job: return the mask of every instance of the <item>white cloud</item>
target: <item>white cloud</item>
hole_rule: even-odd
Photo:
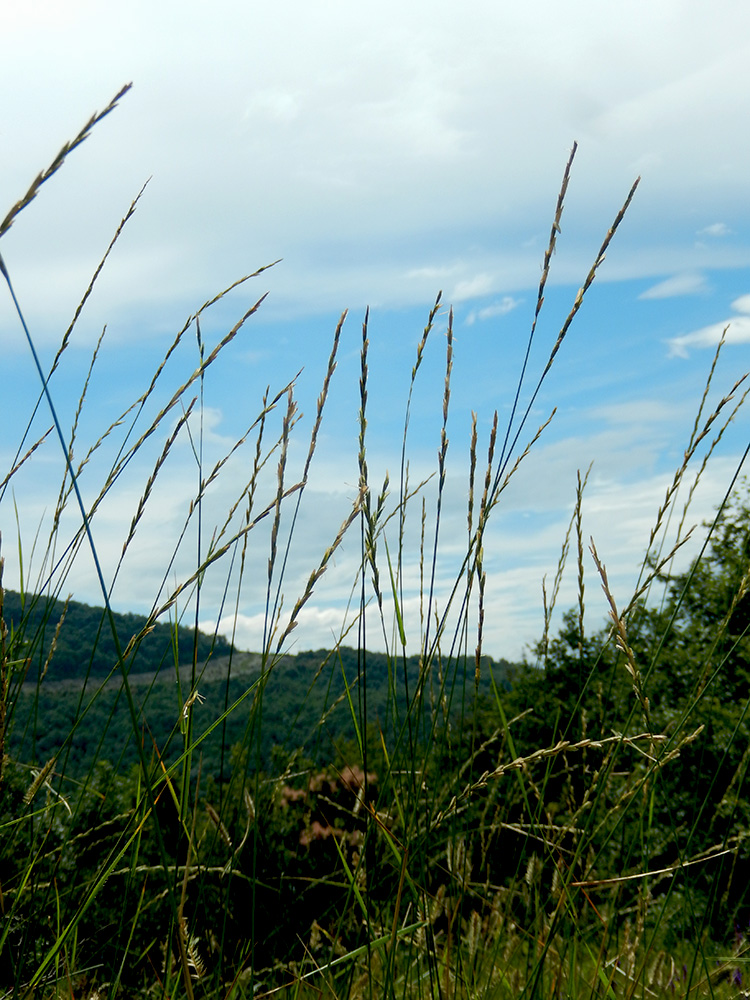
[[[654,427],[668,423],[674,419],[675,410],[674,402],[649,398],[604,404],[606,405],[592,407],[590,414],[595,421],[604,421],[614,427],[626,427],[632,432],[635,427],[644,424]]]
[[[673,338],[668,341],[669,347],[669,356],[687,358],[690,348],[707,348],[717,346],[726,329],[726,344],[750,343],[750,317],[735,317],[719,323],[711,324],[688,334]]]
[[[297,625],[284,645],[284,650],[294,647],[297,634],[304,635],[304,644],[302,648],[331,648],[339,640],[345,618],[345,607],[322,607],[311,605],[303,608],[299,613]],[[265,614],[261,612],[253,615],[240,613],[223,615],[217,623],[211,620],[202,621],[200,627],[209,632],[215,630],[234,642],[238,649],[253,651],[261,651],[263,644]],[[282,615],[280,628],[277,638],[285,630],[289,618]]]
[[[488,273],[481,273],[472,278],[458,281],[449,297],[452,302],[458,302],[488,294],[493,290],[494,284],[494,280]]]
[[[425,266],[408,270],[406,274],[407,279],[426,279],[432,282],[441,282],[448,278],[453,277],[459,268],[459,265],[448,265],[444,266]]]
[[[739,2],[684,16],[679,4],[663,8],[637,1],[632,20],[588,0],[515,10],[483,0],[459,14],[442,0],[436,6],[387,0],[373,13],[327,0],[314,7],[291,0],[280,20],[270,8],[218,0],[210,6],[134,0],[126,15],[112,5],[74,2],[42,20],[15,7],[0,79],[14,93],[14,115],[5,123],[2,188],[15,199],[76,128],[127,79],[135,78],[133,92],[46,188],[5,239],[15,271],[41,259],[48,277],[39,300],[71,310],[65,288],[83,289],[99,254],[144,178],[154,176],[144,204],[123,237],[119,260],[143,261],[158,248],[152,265],[135,275],[140,299],[206,295],[253,265],[285,257],[285,270],[273,275],[274,303],[284,298],[288,309],[356,307],[374,299],[388,305],[423,301],[424,282],[402,278],[439,246],[468,267],[446,271],[436,261],[434,281],[456,280],[454,300],[537,283],[540,248],[531,268],[514,266],[513,255],[533,234],[547,231],[561,171],[573,135],[581,138],[558,247],[557,276],[575,271],[593,227],[601,234],[639,168],[645,180],[630,211],[626,241],[618,233],[602,276],[615,268],[646,276],[703,265],[675,234],[702,191],[702,214],[742,233],[742,210],[748,204],[747,133],[734,127],[749,96],[743,29],[750,16]],[[116,268],[101,305],[122,304],[135,287]],[[62,260],[76,262],[76,282],[58,283],[49,278]],[[716,221],[700,231],[717,238],[730,228]],[[748,262],[749,246],[732,247],[735,262]],[[566,270],[563,254],[574,254],[577,266]],[[96,212],[81,212],[80,205],[96,200]]]
[[[709,287],[704,275],[697,272],[689,272],[676,275],[653,286],[639,295],[639,299],[645,300],[670,298],[674,297],[699,294],[707,291]]]
[[[541,0],[535,5],[384,0],[373,8],[331,0],[288,0],[282,18],[273,6],[218,0],[209,5],[134,0],[127,8],[84,0],[44,1],[42,18],[37,4],[15,4],[6,21],[0,80],[14,105],[3,122],[0,186],[10,206],[96,108],[133,76],[135,88],[18,218],[1,247],[36,335],[47,345],[58,341],[115,228],[146,177],[154,179],[117,245],[76,331],[74,349],[96,338],[106,320],[119,338],[150,345],[239,275],[281,256],[285,263],[234,294],[231,308],[272,289],[262,314],[302,316],[370,304],[430,306],[439,287],[452,291],[445,303],[495,295],[497,300],[469,314],[469,323],[505,314],[536,286],[561,172],[574,135],[580,140],[549,285],[581,281],[637,171],[644,179],[599,278],[658,280],[643,299],[701,294],[708,286],[701,268],[750,264],[746,205],[750,205],[750,132],[738,127],[750,99],[746,38],[750,35],[750,4],[734,0],[710,7],[638,0],[621,9],[595,0]],[[645,514],[665,493],[654,475],[668,416],[644,402],[618,411],[614,404],[592,416],[595,432],[580,428],[532,471],[517,494],[531,530],[492,536],[496,594],[514,596],[498,625],[487,620],[487,647],[501,654],[521,637],[538,635],[540,567],[553,571],[577,469],[597,457],[592,509],[603,558],[630,558],[645,536]],[[117,586],[121,606],[141,607],[152,583],[156,589],[196,487],[196,471],[187,449],[175,449],[162,493],[155,493]],[[347,510],[344,483],[356,483],[356,444],[347,470],[338,454],[289,559],[289,600],[299,593]],[[356,556],[342,550],[329,568],[340,589],[316,595],[300,624],[298,644],[327,645],[350,584]],[[96,516],[97,536],[114,566],[143,486],[140,480]],[[249,446],[244,473],[224,471],[210,499],[219,524],[254,460]],[[725,325],[718,322],[669,341],[673,355],[716,343]],[[734,300],[729,342],[750,341],[750,294]],[[267,351],[270,382],[279,344],[267,325],[261,343],[243,335],[244,352]],[[228,424],[247,401],[212,382]],[[250,580],[262,587],[268,546],[263,522]],[[206,441],[218,449],[225,444],[218,411],[208,413]],[[42,489],[27,491],[23,517],[42,516]],[[73,582],[93,600],[90,565],[83,559]],[[257,599],[243,608],[243,629],[258,629]],[[0,326],[15,337],[16,320],[1,302]],[[316,365],[321,340],[310,337],[310,354],[293,360]],[[221,588],[208,575],[205,596],[218,607]],[[700,230],[708,247],[694,247],[695,229],[706,219],[718,220]],[[109,368],[113,391],[131,372]],[[452,500],[458,512],[465,499],[465,480]],[[465,532],[465,503],[462,524],[446,536],[451,543]],[[356,440],[356,401],[346,416]],[[627,521],[637,499],[638,531]],[[189,571],[189,552],[174,573]]]
[[[715,347],[720,341],[726,330],[726,344],[750,343],[750,294],[739,297],[732,302],[732,308],[741,315],[732,317],[720,322],[708,325],[697,330],[668,340],[669,350],[669,356],[687,358],[690,348],[704,348]]]
[[[183,428],[182,432],[178,439],[178,443],[191,450],[199,448],[202,436],[203,445],[215,444],[228,449],[234,441],[228,436],[220,433],[219,429],[224,421],[224,416],[220,408],[204,405],[201,412],[196,406],[191,413],[187,423],[187,428]],[[171,424],[176,425],[178,418],[174,418]],[[189,429],[189,436],[185,431]]]
[[[722,222],[716,222],[698,230],[697,235],[703,235],[715,238],[719,238],[730,235],[734,232],[728,225]]]
[[[482,321],[500,316],[506,315],[522,303],[523,299],[506,295],[501,300],[483,308],[471,311],[465,321],[467,325],[471,325],[478,321]]]
[[[682,457],[681,440],[675,441],[677,429],[690,426],[683,401],[667,406],[663,397],[586,406],[572,435],[538,441],[513,477],[489,525],[483,548],[487,576],[485,648],[489,654],[517,657],[542,631],[541,581],[544,574],[551,585],[575,496],[576,470],[595,462],[584,500],[584,537],[593,534],[619,604],[624,606],[632,594],[648,534],[673,475],[656,461],[671,447],[678,463]],[[157,484],[117,582],[117,609],[147,611],[158,590],[196,488],[196,470],[185,448],[173,454]],[[356,449],[348,453],[329,441],[305,493],[285,575],[282,625],[350,508],[356,486]],[[356,524],[328,565],[286,646],[294,650],[329,647],[341,633],[359,564]],[[466,477],[456,465],[468,461],[455,437],[456,461],[450,463],[444,494],[435,595],[441,611],[460,571],[466,536]],[[239,647],[258,651],[262,639],[271,518],[267,518],[251,533],[241,597],[236,641]],[[106,579],[110,578],[152,462],[144,462],[101,508],[93,524]],[[413,650],[420,633],[419,600],[420,496],[410,503],[404,542],[406,627]],[[203,510],[204,545],[241,490],[254,449],[252,442],[223,469]],[[209,570],[203,582],[201,616],[206,629],[214,627],[225,597],[230,557]],[[16,492],[27,553],[48,497],[42,488],[20,489]],[[85,551],[66,585],[79,600],[99,601]],[[191,573],[195,558],[195,516],[166,584],[168,588]],[[600,627],[607,612],[587,554],[589,628]],[[728,479],[729,460],[717,472],[708,471],[710,489],[692,520],[699,520]],[[412,485],[435,467],[434,451],[417,450],[411,472]],[[256,512],[274,497],[276,468],[273,461],[258,488]],[[381,482],[380,466],[397,467],[397,454],[368,453],[372,482]],[[576,570],[572,565],[558,601],[560,610],[575,603]],[[237,558],[219,628],[227,635],[233,618],[225,609],[235,601]],[[368,613],[369,648],[383,648],[376,607]],[[427,488],[427,538],[434,528],[435,480]],[[214,430],[206,438],[211,451],[221,446],[216,431],[219,411],[210,411],[206,421]],[[286,501],[280,539],[283,548],[294,500]],[[396,518],[386,529],[392,554],[398,550]],[[8,586],[16,579],[11,552],[5,554]],[[299,454],[290,449],[290,482]],[[75,529],[75,512],[71,510],[65,528]],[[394,620],[386,599],[387,631]],[[182,613],[188,600],[185,593],[179,602]],[[388,576],[383,561],[380,582]],[[378,425],[374,409],[371,431]],[[388,510],[397,505],[392,494]],[[347,642],[357,643],[354,631]]]

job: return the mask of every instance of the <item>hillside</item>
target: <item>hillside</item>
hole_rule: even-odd
[[[15,650],[20,650],[28,664],[26,680],[35,682],[44,672],[45,680],[54,681],[90,676],[100,678],[106,677],[117,664],[116,647],[104,609],[71,600],[67,604],[63,601],[43,596],[6,590],[4,594],[4,616],[8,630],[15,638]],[[158,623],[140,641],[128,664],[129,674],[153,673],[174,662],[173,647],[177,641],[180,663],[192,660],[196,633],[190,628],[179,626],[176,631],[169,623]],[[121,648],[125,649],[132,637],[141,635],[147,623],[147,616],[114,612],[114,619]],[[204,662],[212,653],[217,656],[228,655],[233,647],[221,636],[212,636],[197,632],[197,658]],[[49,655],[56,631],[61,620],[53,655]]]
[[[395,663],[383,653],[360,653],[350,648],[301,652],[265,662],[260,654],[233,650],[227,640],[198,633],[195,685],[192,678],[193,631],[184,627],[175,629],[160,624],[139,644],[130,664],[129,683],[139,714],[139,737],[149,754],[157,751],[166,762],[176,759],[183,747],[181,726],[184,706],[193,689],[200,694],[193,707],[193,737],[210,733],[201,744],[203,773],[220,776],[233,746],[254,746],[258,764],[267,765],[275,748],[303,752],[310,760],[330,761],[335,745],[355,738],[349,698],[355,707],[366,697],[368,716],[393,738],[394,718],[406,716],[406,700],[414,697],[419,671],[418,656]],[[42,764],[60,754],[56,769],[75,775],[87,773],[96,762],[106,760],[122,771],[137,761],[137,749],[119,670],[112,669],[116,662],[114,644],[102,609],[70,601],[51,659],[49,653],[64,604],[26,595],[25,634],[18,633],[16,623],[21,620],[21,596],[8,590],[5,596],[5,619],[17,650],[22,648],[28,663],[21,683],[16,683],[11,748],[16,759]],[[473,663],[460,669],[453,662],[443,676],[441,663],[435,663],[424,699],[425,713],[437,705],[450,716],[461,709],[452,691],[464,689],[464,669],[471,675],[466,690],[473,688]],[[133,614],[114,615],[122,647],[143,629],[147,619]],[[483,660],[499,684],[506,684],[511,664]],[[490,693],[490,671],[483,669],[479,695]],[[248,732],[248,717],[263,719],[258,732]],[[262,713],[249,712],[253,700],[262,698]],[[174,642],[179,650],[179,673],[174,666]]]

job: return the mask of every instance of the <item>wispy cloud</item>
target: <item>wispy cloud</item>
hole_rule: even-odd
[[[471,278],[458,281],[454,288],[450,298],[454,302],[458,302],[477,297],[491,293],[493,289],[494,279],[488,273],[480,273]]]
[[[717,222],[704,227],[696,232],[698,236],[707,236],[715,238],[720,238],[730,235],[734,232],[728,225],[723,222]]]
[[[685,272],[674,276],[658,283],[645,291],[638,298],[642,300],[661,299],[700,294],[709,291],[709,286],[704,275],[699,272]]]
[[[357,481],[358,319],[367,303],[372,306],[369,456],[397,469],[401,428],[393,425],[404,337],[417,336],[438,288],[473,322],[497,321],[535,294],[559,181],[573,135],[582,138],[544,308],[555,336],[555,307],[578,288],[614,210],[639,172],[645,179],[539,404],[564,401],[555,420],[570,426],[549,450],[535,448],[512,485],[519,497],[517,524],[486,542],[488,574],[497,587],[486,627],[488,649],[501,653],[539,629],[539,570],[554,573],[578,470],[596,457],[590,492],[603,559],[627,559],[648,537],[647,513],[664,495],[663,463],[694,366],[676,364],[651,394],[670,411],[640,398],[663,373],[663,345],[620,320],[620,298],[607,305],[608,288],[637,279],[654,312],[672,314],[661,328],[674,356],[715,344],[730,321],[729,342],[750,341],[750,293],[709,316],[685,318],[709,284],[720,288],[721,270],[749,264],[747,132],[738,127],[750,96],[746,46],[750,7],[736,1],[683,13],[684,4],[641,4],[643,16],[620,21],[614,48],[612,12],[595,0],[534,5],[381,2],[378,8],[288,0],[282,19],[271,5],[150,3],[132,0],[125,18],[117,5],[45,2],[45,31],[40,37],[37,5],[15,5],[3,23],[5,46],[0,79],[14,96],[14,115],[4,125],[3,188],[14,201],[65,140],[134,73],[135,89],[11,231],[3,250],[33,330],[45,349],[55,348],[121,216],[147,176],[155,177],[88,302],[55,388],[59,404],[75,412],[67,393],[85,378],[87,350],[106,322],[110,331],[97,369],[108,382],[86,401],[92,436],[150,383],[134,359],[158,363],[184,319],[239,275],[282,257],[285,263],[236,290],[205,314],[204,336],[213,344],[265,290],[270,297],[235,342],[231,362],[218,361],[205,378],[204,467],[209,470],[254,419],[265,385],[281,386],[304,364],[298,402],[310,425],[318,389],[307,382],[325,364],[333,325],[345,305],[351,309],[327,415],[314,467],[288,563],[285,608],[291,608],[350,508]],[[199,473],[184,429],[154,490],[116,583],[119,607],[139,609],[158,591],[198,489]],[[454,371],[454,455],[472,407],[488,416],[503,398],[513,338],[489,338],[456,354],[476,365],[467,376]],[[298,644],[329,644],[333,608],[344,609],[359,561],[355,532],[338,551],[300,622]],[[108,566],[115,566],[145,482],[161,449],[155,438],[147,443],[141,476],[134,464],[95,517],[96,538]],[[28,388],[11,304],[0,295],[0,327],[6,332],[2,447],[12,456],[37,390]],[[203,500],[202,524],[222,524],[253,471],[252,440],[229,461]],[[16,498],[30,552],[58,461],[43,451]],[[250,535],[248,580],[261,595],[242,599],[243,628],[256,630],[264,602],[270,523],[263,519]],[[414,407],[412,476],[419,460],[433,472],[436,430],[428,408],[442,399],[442,368]],[[450,495],[457,512],[445,534],[449,556],[466,532],[465,476]],[[219,614],[226,582],[219,564],[205,576],[201,609]],[[185,357],[173,355],[156,394],[173,372],[177,386],[196,364],[193,346]],[[70,579],[78,598],[96,600],[87,559]],[[270,458],[254,502],[259,508],[275,494],[276,454]],[[197,546],[183,542],[168,580],[191,573]],[[292,438],[289,472],[304,463],[305,445]],[[621,536],[621,526],[643,509],[642,526]],[[407,383],[414,352],[410,345],[401,371]],[[263,39],[248,60],[247,38]],[[284,403],[270,416],[276,434]],[[92,490],[93,462],[82,483]],[[599,81],[593,97],[585,77]]]
[[[344,626],[345,616],[344,610],[341,606],[329,607],[310,605],[300,611],[297,618],[298,623],[297,631],[305,636],[306,641],[301,648],[308,648],[311,642],[327,648],[332,646],[339,640]],[[251,615],[241,613],[223,615],[218,622],[208,619],[200,623],[200,627],[209,633],[215,630],[233,640],[238,648],[254,651],[262,648],[266,617],[263,612]],[[282,633],[288,622],[288,616],[281,619],[280,629]],[[294,645],[295,632],[292,637],[292,645]]]
[[[471,311],[465,321],[467,325],[471,325],[478,321],[483,321],[507,314],[519,306],[524,300],[520,298],[515,298],[506,295],[499,301],[495,302],[490,305],[480,309]]]
[[[741,315],[732,316],[722,321],[708,325],[692,332],[668,340],[670,357],[688,358],[690,348],[707,348],[717,346],[726,329],[726,343],[731,344],[750,343],[750,293],[736,298],[731,304],[732,309]]]
[[[431,281],[443,281],[454,276],[458,270],[458,265],[447,265],[445,266],[424,266],[410,269],[406,274],[406,279],[428,279]]]

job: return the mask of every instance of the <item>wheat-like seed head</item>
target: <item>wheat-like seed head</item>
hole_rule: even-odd
[[[34,200],[43,184],[53,176],[60,168],[69,154],[86,140],[95,126],[115,108],[120,100],[131,88],[133,84],[129,83],[120,89],[104,110],[93,115],[73,140],[65,143],[48,168],[40,173],[32,183],[26,193],[10,210],[0,224],[0,238],[12,225],[16,216]]]

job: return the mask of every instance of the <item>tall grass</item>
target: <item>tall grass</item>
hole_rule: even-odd
[[[347,315],[337,325],[301,469],[294,473],[290,442],[301,434],[294,379],[264,395],[247,418],[247,430],[211,468],[205,467],[203,377],[264,303],[260,294],[210,350],[200,324],[228,292],[260,276],[262,267],[205,302],[181,327],[141,393],[79,457],[79,421],[104,343],[97,343],[70,431],[57,416],[53,374],[64,364],[73,328],[138,199],[127,211],[46,373],[12,286],[12,265],[0,264],[38,371],[41,391],[0,491],[6,516],[14,481],[48,436],[29,442],[38,409],[49,413],[60,450],[61,477],[48,532],[17,557],[25,610],[19,621],[0,618],[0,910],[0,988],[7,997],[507,997],[731,995],[746,943],[739,929],[731,952],[713,951],[707,921],[724,876],[697,887],[689,874],[741,856],[739,840],[703,845],[690,829],[657,830],[670,766],[702,738],[698,717],[710,686],[699,676],[661,731],[649,695],[663,649],[658,642],[645,663],[636,649],[646,603],[686,538],[687,507],[708,459],[743,398],[739,382],[707,413],[713,365],[688,447],[656,517],[635,595],[618,602],[594,543],[590,551],[611,612],[610,632],[603,642],[584,633],[586,543],[583,529],[586,476],[579,476],[571,525],[546,606],[539,661],[548,663],[550,686],[564,649],[549,629],[573,537],[579,597],[570,632],[571,655],[580,665],[580,693],[570,716],[551,720],[548,742],[528,744],[528,709],[511,716],[509,693],[484,656],[483,628],[487,607],[485,548],[489,519],[544,428],[530,424],[535,402],[631,201],[637,180],[612,224],[539,373],[529,368],[576,150],[573,146],[557,200],[524,359],[506,426],[496,412],[485,442],[474,415],[469,446],[465,551],[445,597],[436,582],[450,564],[443,556],[454,315],[448,310],[443,401],[434,481],[413,483],[409,474],[411,397],[443,303],[438,295],[417,345],[405,406],[398,483],[372,483],[368,463],[369,315],[362,323],[357,490],[353,505],[291,603],[282,596]],[[333,711],[346,707],[349,739],[339,741],[323,768],[307,746],[266,755],[262,740],[266,702],[299,619],[345,538],[359,536],[359,571],[352,590],[355,614],[308,681],[308,690],[327,690],[318,736]],[[11,737],[39,719],[58,620],[51,618],[76,559],[93,559],[104,609],[100,629],[115,646],[110,678],[86,675],[67,740],[48,760],[20,759],[11,752]],[[146,624],[133,635],[121,632],[110,597],[178,440],[188,439],[195,462],[195,488],[175,549],[159,555],[164,570]],[[204,575],[223,566],[226,607],[238,612],[247,586],[262,588],[265,622],[257,672],[244,674],[234,652],[225,666],[224,705],[206,724],[201,692],[211,660],[197,654]],[[171,734],[161,743],[150,734],[149,696],[132,685],[139,648],[158,621],[173,621]],[[138,764],[122,775],[111,758],[114,733],[97,733],[97,761],[82,778],[71,766],[71,749],[113,684],[124,701]],[[97,514],[126,471],[158,441],[118,559],[106,565],[97,546]],[[205,497],[235,455],[247,455],[247,477],[215,525],[205,525]],[[36,179],[0,226],[2,234],[125,93],[124,87]],[[386,648],[386,704],[373,707],[373,640]],[[624,692],[616,716],[591,718],[587,698],[595,690],[602,706],[609,690]],[[199,360],[189,377],[170,387],[170,361],[192,350],[194,335]],[[405,612],[413,563],[419,563],[419,634]],[[254,545],[268,551],[266,577],[248,579],[247,567]],[[221,734],[219,774],[205,774],[202,749]],[[196,642],[186,651],[175,627],[190,607]],[[33,685],[37,717],[23,715],[21,694]],[[240,741],[227,746],[228,724],[245,719]],[[179,574],[188,547],[194,551],[191,568]],[[680,529],[666,531],[675,510]],[[675,508],[681,486],[689,501]]]

